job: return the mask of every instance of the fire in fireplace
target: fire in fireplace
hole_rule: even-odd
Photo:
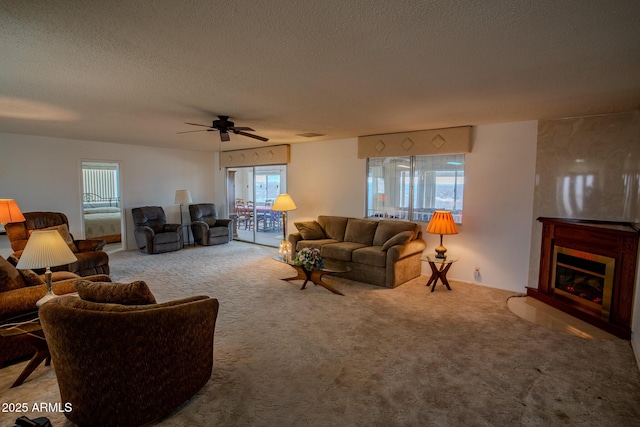
[[[552,268],[552,286],[554,295],[558,298],[566,300],[600,315],[604,318],[609,318],[611,305],[615,259],[608,257],[555,245]]]

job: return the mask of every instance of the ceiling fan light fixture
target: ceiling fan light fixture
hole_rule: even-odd
[[[229,131],[235,134],[250,137],[264,142],[268,142],[268,138],[246,132],[254,132],[253,128],[240,126],[236,127],[234,122],[228,120],[230,116],[224,116],[220,115],[218,120],[213,120],[211,125],[206,125],[195,123],[185,122],[185,124],[209,128],[200,130],[198,131],[218,131],[220,134],[221,141],[230,141]],[[178,134],[184,133],[199,132],[197,131],[186,131],[182,132],[178,132]]]

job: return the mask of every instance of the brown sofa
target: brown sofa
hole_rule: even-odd
[[[7,322],[14,318],[36,310],[36,302],[46,294],[46,286],[43,275],[38,275],[31,270],[17,270],[12,264],[0,256],[0,321]],[[15,361],[22,360],[34,354],[34,349],[20,340],[7,339],[0,337],[0,368]],[[52,272],[52,290],[59,295],[75,292],[74,282],[81,277],[76,274],[67,272]],[[107,275],[96,275],[82,278],[86,280],[107,282],[111,280]]]
[[[74,409],[64,415],[74,423],[83,426],[117,426],[121,427],[146,425],[171,413],[195,394],[206,384],[212,373],[214,332],[219,304],[218,300],[204,296],[192,297],[160,304],[130,305],[89,301],[71,296],[64,296],[47,303],[40,308],[40,318],[49,347],[59,386],[61,401],[70,403]]]
[[[421,274],[421,257],[426,246],[419,224],[412,222],[397,220],[384,220],[362,219],[338,216],[330,216],[320,215],[316,221],[298,222],[294,223],[299,232],[288,235],[294,253],[305,247],[315,247],[320,249],[322,257],[344,262],[352,269],[347,273],[337,275],[353,280],[391,288],[397,287]]]
[[[4,225],[13,250],[13,257],[19,259],[26,245],[32,231],[56,228],[67,242],[78,260],[71,264],[53,267],[51,271],[68,271],[83,276],[88,276],[100,274],[109,275],[109,255],[102,250],[107,241],[102,240],[75,240],[69,232],[69,223],[66,214],[55,212],[24,212],[25,222],[11,223]],[[41,275],[44,271],[36,270]]]

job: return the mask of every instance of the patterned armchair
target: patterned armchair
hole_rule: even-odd
[[[164,210],[160,206],[147,206],[132,209],[132,213],[134,224],[134,233],[138,249],[142,252],[150,254],[155,254],[179,250],[183,247],[183,226],[180,224],[168,224]]]
[[[191,225],[195,243],[202,245],[214,245],[227,243],[233,239],[233,220],[229,219],[222,219],[218,218],[215,204],[209,203],[195,204],[189,205],[190,218],[192,222]]]
[[[131,426],[145,425],[169,415],[201,389],[210,378],[213,365],[214,333],[219,304],[217,299],[201,296],[158,304],[152,302],[142,303],[138,300],[132,306],[125,302],[115,303],[112,297],[102,303],[91,296],[91,301],[83,299],[82,288],[77,286],[81,297],[63,296],[45,304],[40,309],[40,318],[49,347],[60,391],[61,401],[72,403],[73,410],[64,415],[76,425]],[[134,284],[113,284],[128,286]]]
[[[46,289],[45,279],[43,275],[39,275],[30,270],[17,270],[12,263],[0,256],[0,323],[11,322],[22,315],[33,312],[37,309],[36,302],[45,295]],[[0,337],[0,368],[17,361],[22,360],[34,354],[34,348],[22,340],[16,340]],[[52,289],[58,295],[76,292],[74,285],[75,281],[81,277],[76,274],[65,271],[57,271],[52,273]],[[106,275],[84,276],[82,280],[109,282],[110,278]]]
[[[110,274],[109,263],[109,255],[103,251],[106,241],[98,239],[75,240],[69,232],[69,222],[67,217],[64,213],[52,212],[24,212],[25,222],[11,223],[5,225],[5,229],[13,250],[12,258],[19,259],[33,230],[57,229],[67,243],[78,260],[74,263],[50,268],[53,271],[68,271],[83,276],[102,274],[106,275]],[[44,269],[35,271],[39,274],[44,273]]]

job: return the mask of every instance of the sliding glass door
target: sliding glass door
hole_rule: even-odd
[[[266,166],[227,168],[227,195],[229,210],[229,216],[233,218],[235,223],[234,238],[240,240],[277,247],[282,236],[282,214],[271,210],[272,205],[278,195],[286,192],[286,165],[271,165]]]

